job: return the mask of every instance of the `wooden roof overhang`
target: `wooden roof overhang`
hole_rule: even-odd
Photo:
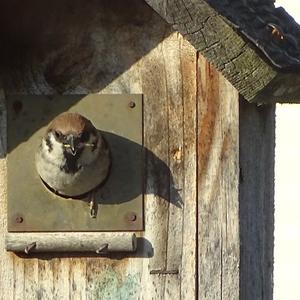
[[[155,11],[178,31],[224,75],[246,100],[257,103],[292,102],[300,102],[300,27],[288,13],[282,8],[275,8],[273,0],[225,0],[221,1],[215,0],[145,0]]]

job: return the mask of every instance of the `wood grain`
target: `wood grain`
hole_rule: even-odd
[[[181,267],[182,252],[183,246],[182,242],[183,216],[183,196],[182,192],[184,189],[184,156],[183,151],[184,135],[183,116],[184,108],[182,88],[183,82],[192,78],[182,78],[181,57],[181,45],[182,41],[180,38],[178,47],[174,47],[173,44],[178,38],[178,33],[172,36],[174,41],[165,47],[163,51],[164,60],[166,61],[166,73],[165,73],[168,91],[168,120],[169,124],[168,137],[168,155],[169,165],[173,179],[169,181],[169,193],[171,201],[179,205],[169,205],[168,227],[167,246],[167,251],[166,270],[179,270]],[[164,299],[180,299],[181,280],[179,276],[175,274],[168,277],[165,284]]]
[[[147,274],[142,279],[141,286],[149,286],[146,290],[142,291],[142,295],[145,299],[149,293],[154,298],[163,299],[166,279],[166,276],[150,275],[150,271],[154,269],[166,269],[167,253],[169,202],[156,195],[162,194],[169,197],[169,188],[170,176],[166,172],[161,173],[154,160],[148,156],[147,160],[145,211],[147,211],[145,222],[145,236],[151,241],[155,254],[149,261],[146,270]],[[145,61],[145,68],[141,68],[142,85],[145,97],[144,100],[144,120],[145,128],[150,129],[145,131],[145,138],[144,140],[146,148],[159,157],[168,164],[168,134],[165,134],[169,131],[168,108],[168,93],[165,61],[163,56],[163,52],[168,43],[166,39],[158,47],[152,56],[147,57]],[[151,190],[156,192],[151,194]]]
[[[239,144],[238,117],[238,93],[227,81],[200,56],[199,60],[198,87],[198,122],[199,126],[198,145],[198,235],[199,255],[198,259],[199,277],[199,299],[239,299],[239,245],[238,194],[238,184],[239,162],[238,152]]]
[[[240,283],[241,295],[242,299],[269,299],[273,299],[273,287],[274,233],[274,167],[275,145],[275,105],[260,107],[250,104],[241,98],[240,103],[240,168],[241,175],[239,188],[241,247]]]
[[[184,166],[183,172],[184,174],[184,185],[183,197],[184,201],[183,212],[183,226],[182,249],[181,280],[181,299],[190,299],[197,298],[198,291],[197,286],[197,201],[197,176],[197,91],[197,56],[195,56],[194,50],[190,47],[189,43],[183,40],[181,47],[181,72],[184,80],[182,88],[183,104],[183,144]]]

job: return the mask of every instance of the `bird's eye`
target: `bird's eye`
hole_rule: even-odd
[[[85,130],[82,134],[81,132],[80,139],[82,142],[86,142],[89,138],[89,133],[86,131]]]
[[[59,138],[57,139],[61,138],[62,134],[61,132],[57,131],[54,132],[56,138]]]

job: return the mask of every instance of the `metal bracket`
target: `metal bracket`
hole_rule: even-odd
[[[8,231],[15,232],[40,231],[104,231],[143,230],[143,132],[142,95],[108,95],[90,94],[92,95],[52,96],[8,96],[8,108]],[[57,115],[64,111],[78,112],[90,119],[96,127],[102,131],[110,147],[112,155],[112,168],[106,183],[96,192],[95,197],[94,209],[98,209],[96,217],[91,219],[90,214],[88,199],[66,199],[52,193],[43,185],[35,169],[34,162],[34,155],[48,123]]]

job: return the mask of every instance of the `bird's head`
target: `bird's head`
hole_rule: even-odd
[[[97,130],[90,121],[81,115],[77,113],[63,113],[55,118],[50,124],[47,131],[47,135],[52,135],[55,141],[63,147],[63,151],[74,156],[78,153],[85,147],[89,147],[93,148],[96,147],[97,139]]]

